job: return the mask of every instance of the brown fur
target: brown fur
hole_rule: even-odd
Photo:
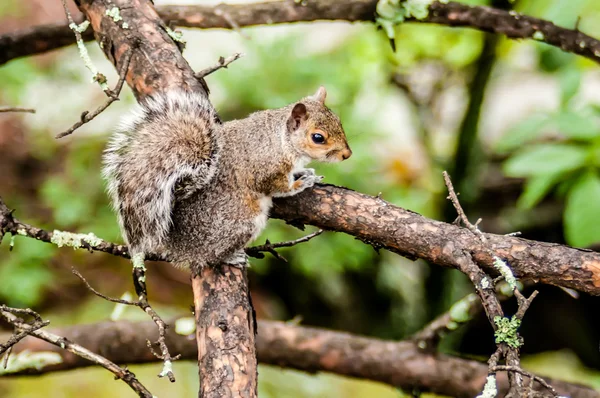
[[[219,124],[209,101],[193,94],[172,93],[153,100],[131,121],[116,134],[105,155],[105,171],[115,207],[119,214],[123,232],[133,254],[163,251],[178,265],[197,268],[224,262],[239,264],[245,263],[242,248],[264,228],[273,196],[293,195],[311,186],[321,178],[303,167],[311,160],[335,162],[348,158],[351,154],[340,120],[324,104],[326,93],[322,87],[314,96],[280,109],[257,112],[245,119]],[[316,144],[311,136],[316,133],[322,134],[326,142]]]

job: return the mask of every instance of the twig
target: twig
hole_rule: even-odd
[[[32,113],[36,113],[36,111],[37,110],[28,108],[10,107],[0,107],[0,113],[9,112],[17,112]]]
[[[172,371],[172,362],[180,358],[180,354],[174,357],[171,356],[166,343],[166,330],[168,326],[150,305],[145,294],[139,294],[139,301],[132,301],[108,297],[94,289],[80,273],[76,270],[72,268],[72,273],[78,277],[86,286],[90,291],[99,297],[111,302],[138,307],[148,314],[156,325],[158,329],[158,338],[157,343],[160,347],[161,353],[159,354],[155,352],[150,341],[146,342],[153,355],[162,360],[164,365],[159,377],[167,376],[171,382],[175,382],[175,377]]]
[[[136,378],[134,374],[128,370],[120,367],[114,363],[103,357],[90,351],[89,350],[62,337],[46,331],[40,330],[35,330],[33,326],[25,323],[13,314],[15,309],[7,309],[3,306],[0,306],[0,316],[13,326],[24,331],[33,336],[64,349],[72,353],[95,363],[112,372],[117,379],[121,379],[131,387],[140,397],[147,398],[152,398],[153,396]]]
[[[478,237],[486,250],[494,260],[495,267],[511,287],[517,299],[518,307],[517,313],[510,319],[505,317],[495,292],[490,291],[493,282],[475,263],[470,256],[464,259],[464,266],[458,268],[469,277],[475,286],[495,333],[497,349],[488,361],[490,373],[482,396],[495,395],[495,372],[493,371],[501,357],[505,357],[507,366],[520,369],[520,363],[519,348],[522,344],[522,339],[518,333],[520,323],[531,303],[538,293],[536,290],[529,298],[525,298],[517,288],[516,280],[507,264],[495,254],[491,248],[485,235],[479,230],[478,226],[481,221],[481,218],[473,225],[469,221],[461,206],[448,173],[444,171],[443,175],[449,193],[449,197],[458,214],[459,219],[465,227]],[[523,387],[521,375],[517,372],[508,373],[510,386],[509,395],[514,394],[521,396]]]
[[[552,393],[553,396],[558,397],[559,395],[557,391],[549,384],[542,378],[524,370],[522,368],[515,366],[499,365],[495,365],[491,370],[495,372],[499,371],[503,371],[512,372],[518,373],[528,378],[533,381],[534,380],[536,381]],[[532,386],[529,388],[533,389]]]
[[[131,47],[124,56],[124,61],[121,68],[117,84],[113,90],[107,89],[105,91],[108,97],[105,103],[91,113],[89,111],[85,111],[80,115],[80,120],[67,130],[56,135],[55,138],[59,139],[71,134],[82,125],[91,121],[106,109],[114,102],[119,100],[119,96],[126,78],[127,73],[133,52]]]
[[[206,68],[200,71],[195,74],[196,78],[201,79],[218,70],[222,68],[227,68],[229,64],[230,64],[243,56],[243,53],[236,53],[226,58],[220,57],[217,64]]]
[[[50,321],[45,321],[35,312],[29,309],[22,309],[9,307],[0,304],[0,311],[6,311],[15,314],[32,316],[34,318],[34,322],[30,325],[32,329],[28,330],[23,330],[11,336],[5,344],[0,344],[0,356],[6,352],[6,356],[4,358],[4,362],[3,367],[6,369],[11,350],[13,346],[28,335],[30,335],[32,330],[37,330],[48,325]]]
[[[263,252],[268,252],[272,254],[277,258],[283,261],[287,262],[287,260],[274,249],[285,247],[291,247],[296,245],[300,243],[307,242],[317,236],[323,233],[325,230],[320,229],[315,232],[295,240],[282,242],[278,243],[272,243],[267,239],[264,245],[262,245],[246,248],[245,251],[248,256],[256,258],[264,258],[264,255],[260,254]]]
[[[89,21],[84,21],[78,26],[74,21],[66,3],[66,0],[62,0],[63,7],[69,23],[69,27],[73,32],[76,38],[76,42],[79,49],[80,56],[84,62],[85,66],[92,72],[93,77],[93,81],[98,83],[104,92],[109,91],[105,74],[100,73],[93,63],[85,46],[81,33],[85,31],[89,25]]]

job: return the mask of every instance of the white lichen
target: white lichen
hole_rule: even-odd
[[[175,320],[175,330],[177,334],[181,335],[186,336],[190,335],[194,333],[196,329],[196,325],[194,317],[183,317]]]
[[[491,287],[491,284],[488,278],[484,276],[482,279],[480,285],[482,290],[483,289],[487,289]]]
[[[4,366],[0,366],[0,375],[15,373],[29,369],[33,369],[40,370],[47,366],[63,363],[62,357],[58,353],[45,351],[39,352],[30,352],[29,350],[25,350],[18,353],[12,353],[9,358],[5,370]],[[4,358],[0,359],[0,363],[4,363]]]
[[[123,20],[123,18],[121,17],[119,8],[115,6],[115,7],[106,10],[105,14],[113,19],[114,22],[118,22]]]
[[[132,263],[134,268],[140,268],[144,271],[146,271],[144,260],[145,258],[144,253],[136,253],[131,257]]]
[[[493,263],[494,267],[498,270],[504,279],[508,284],[510,286],[511,290],[515,290],[517,287],[517,282],[510,268],[503,260],[496,256],[493,256]]]
[[[536,31],[532,36],[532,37],[534,40],[543,41],[545,40],[545,35],[540,31]]]
[[[84,62],[85,66],[91,71],[92,75],[92,82],[96,82],[99,84],[103,91],[109,90],[106,78],[95,66],[92,61],[82,39],[80,35],[78,35],[77,40],[77,47],[78,47],[80,56]],[[69,24],[70,29],[79,34],[81,33],[82,26],[85,22],[80,25],[73,23]],[[86,21],[89,24],[90,23]]]
[[[71,29],[80,33],[82,33],[86,31],[90,24],[91,23],[87,20],[84,21],[78,25],[74,23],[69,25],[69,26]]]
[[[17,234],[22,236],[26,236],[28,235],[26,230],[24,229],[17,229]]]
[[[172,373],[172,362],[167,360],[168,361],[164,361],[163,369],[159,375],[159,377],[164,377],[166,376],[170,373]]]
[[[166,29],[167,34],[176,42],[178,42],[182,44],[186,44],[186,42],[183,38],[183,33],[180,31],[174,31],[167,26]]]
[[[52,235],[51,242],[60,247],[66,246],[71,247],[75,249],[81,248],[84,242],[92,246],[97,246],[103,243],[103,240],[99,238],[93,233],[83,234],[79,234],[63,231],[54,230]]]
[[[122,26],[123,29],[129,29],[129,24],[127,22],[123,22],[121,26]]]
[[[482,392],[483,393],[479,395],[475,398],[495,398],[497,394],[497,391],[496,378],[495,374],[491,374],[493,375],[488,375],[486,383]]]

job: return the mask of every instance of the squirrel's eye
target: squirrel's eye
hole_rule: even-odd
[[[325,137],[321,134],[317,133],[313,133],[315,134],[312,134],[312,138],[313,142],[319,144],[323,144],[325,141]]]

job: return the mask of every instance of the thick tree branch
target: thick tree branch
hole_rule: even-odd
[[[133,51],[126,76],[126,81],[138,99],[149,95],[174,89],[195,91],[207,94],[207,89],[203,79],[197,79],[173,39],[167,32],[167,27],[148,0],[115,1],[101,0],[78,0],[79,8],[90,22],[97,40],[108,59],[115,65],[124,65],[129,51]],[[120,18],[114,18],[109,10],[118,9]],[[84,37],[89,38],[89,34],[83,33]]]
[[[335,0],[314,0],[298,3],[293,0],[287,1],[233,5],[222,4],[216,7],[200,6],[165,6],[156,8],[163,21],[184,27],[203,28],[232,28],[230,21],[234,21],[238,27],[321,20],[374,21],[377,0],[349,0],[342,2]],[[435,0],[431,5],[429,15],[421,20],[409,19],[410,22],[432,23],[449,26],[466,27],[504,35],[512,39],[534,39],[560,48],[564,51],[573,53],[600,62],[600,42],[576,29],[570,29],[559,27],[548,21],[511,12],[480,6],[469,6],[457,2],[441,3]],[[70,29],[63,23],[36,27],[13,33],[0,36],[0,65],[16,58],[48,51],[75,43],[75,39]],[[89,29],[81,34],[84,40],[93,40],[93,33]]]
[[[488,250],[479,239],[469,231],[454,225],[432,220],[413,212],[393,205],[380,198],[369,196],[341,187],[319,184],[314,188],[293,197],[276,200],[270,217],[283,219],[291,223],[310,224],[326,230],[344,232],[378,248],[383,248],[410,258],[421,258],[441,266],[456,268],[463,253],[471,253],[478,264],[483,265],[486,272],[492,275],[498,275]],[[507,261],[518,278],[559,286],[571,288],[594,295],[600,295],[600,254],[589,250],[573,248],[563,245],[533,241],[512,236],[485,234],[491,249],[500,257]],[[23,235],[51,243],[53,233],[23,223],[16,219],[12,222],[8,208],[3,212],[0,203],[0,228],[15,235]],[[86,249],[105,252],[122,257],[129,258],[127,247],[100,240],[92,245],[83,240],[81,247]],[[153,255],[148,259],[165,260],[159,256]]]
[[[563,245],[533,241],[511,236],[484,234],[488,241],[488,248],[468,230],[454,225],[428,219],[414,212],[397,207],[380,198],[370,196],[339,187],[321,184],[310,190],[289,198],[275,200],[271,216],[296,224],[310,224],[323,229],[348,233],[377,248],[384,248],[410,258],[420,258],[441,266],[460,268],[459,262],[465,253],[470,253],[489,275],[498,275],[489,252],[489,248],[499,257],[508,262],[518,279],[533,280],[543,283],[572,288],[595,295],[600,295],[600,254],[593,251],[573,248]]]
[[[122,380],[132,388],[140,398],[153,398],[154,396],[139,382],[134,374],[125,368],[120,367],[110,360],[72,341],[64,336],[53,333],[43,330],[38,330],[42,320],[37,316],[39,320],[37,324],[31,325],[24,322],[12,313],[34,312],[30,310],[12,309],[4,306],[0,306],[0,317],[19,329],[25,331],[30,335],[38,339],[36,343],[40,344],[40,340],[52,345],[52,348],[59,351],[62,357],[67,352],[73,355],[89,364],[95,364],[103,367],[114,374],[116,379]],[[4,372],[10,373],[10,369],[4,369]],[[42,351],[51,351],[49,348]],[[15,355],[21,350],[17,349]],[[53,363],[59,362],[55,360]]]
[[[484,363],[442,355],[431,355],[421,351],[413,342],[392,342],[319,329],[291,325],[281,322],[259,321],[257,341],[258,358],[261,363],[292,368],[309,372],[323,371],[353,377],[377,381],[410,390],[417,387],[422,391],[429,391],[443,395],[470,398],[478,394],[486,380],[488,369]],[[151,321],[137,323],[120,321],[86,325],[78,325],[55,330],[54,333],[64,336],[93,351],[100,352],[115,363],[145,363],[159,361],[146,349],[145,336],[156,338],[156,328]],[[64,358],[62,363],[21,371],[15,374],[40,374],[55,371],[74,369],[92,364],[70,353],[28,337],[14,347],[16,352],[25,350],[58,352]],[[600,393],[586,387],[554,380],[545,379],[562,395],[574,398],[600,397]],[[196,344],[186,336],[171,334],[167,337],[169,346],[182,353],[183,359],[195,360],[197,355]],[[508,385],[505,375],[498,375],[498,384],[501,396],[506,393]],[[542,386],[536,386],[538,390],[543,391]],[[1,341],[9,336],[0,336]]]

